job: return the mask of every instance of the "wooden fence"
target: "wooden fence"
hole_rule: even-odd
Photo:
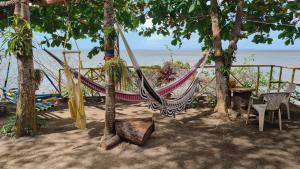
[[[300,67],[292,67],[273,65],[234,65],[233,64],[232,69],[239,68],[251,68],[255,70],[256,77],[255,90],[255,91],[258,96],[261,86],[260,81],[262,77],[262,69],[265,69],[264,73],[268,72],[267,73],[269,77],[268,78],[268,83],[267,88],[272,88],[277,87],[275,88],[279,91],[283,84],[286,83],[291,82],[289,83],[294,83],[299,87],[300,85],[300,80],[299,78],[297,82],[296,80],[296,75],[300,77]],[[104,82],[104,77],[102,72],[101,74],[101,68],[83,68],[82,71],[84,76],[96,82]],[[58,84],[60,92],[62,92],[63,88],[63,81],[62,83],[63,75],[63,69],[59,69],[59,75]],[[285,70],[290,71],[289,80],[283,80],[283,71]],[[207,70],[211,69],[210,70],[214,72],[214,66],[205,66],[206,71]],[[232,74],[233,78],[235,78],[236,79],[238,83],[243,84],[242,82]],[[90,91],[90,95],[94,97],[94,91]],[[141,68],[147,68],[148,70],[150,68],[145,66]],[[279,73],[277,74],[273,73],[277,70]],[[293,96],[296,99],[300,100],[300,98]],[[128,68],[132,69],[131,65]],[[150,69],[157,69],[151,67]],[[298,92],[300,92],[299,88]]]

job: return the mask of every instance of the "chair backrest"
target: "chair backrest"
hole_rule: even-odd
[[[285,100],[289,97],[289,93],[283,92],[279,93],[268,93],[264,95],[264,100],[267,104],[267,106],[266,110],[274,111],[279,109],[281,104],[282,104],[284,100]]]
[[[284,92],[291,93],[295,92],[296,88],[296,84],[294,83],[288,83],[284,91]]]

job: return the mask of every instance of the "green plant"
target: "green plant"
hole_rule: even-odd
[[[13,27],[13,31],[10,29],[6,30],[8,31],[3,31],[2,36],[3,39],[0,48],[1,48],[6,44],[7,44],[7,48],[5,51],[5,56],[14,54],[15,55],[24,55],[28,56],[32,54],[31,45],[31,39],[32,35],[30,23],[25,20],[17,16],[13,16],[15,17],[12,17],[13,22],[12,27]]]
[[[7,118],[4,122],[3,126],[0,129],[0,134],[11,137],[15,136],[14,126],[16,121],[16,117],[17,116],[13,115],[8,117]]]
[[[199,106],[200,102],[200,97],[193,96],[192,99],[192,101],[190,105],[191,108],[197,108]]]
[[[208,107],[210,108],[214,108],[216,106],[217,102],[218,101],[214,98],[213,98],[209,100],[208,103]]]
[[[128,72],[128,77],[130,77],[130,79],[124,84],[122,84],[121,89],[127,91],[134,91],[138,89],[138,80],[131,80],[137,78],[136,72],[134,70],[128,69],[127,68]]]
[[[257,77],[257,69],[252,67],[239,67],[237,68],[232,68],[231,74],[233,75],[242,83],[243,87],[253,87],[256,85]],[[259,82],[260,86],[259,91],[260,93],[264,93],[268,87],[268,86],[270,79],[270,72],[260,72],[260,78]],[[243,63],[244,65],[248,65],[252,64],[255,60],[255,55],[251,55],[245,58]]]
[[[37,91],[40,85],[43,80],[44,76],[43,71],[40,69],[36,69],[34,70],[35,80],[36,89]]]
[[[115,38],[117,36],[116,29],[115,31],[114,27],[108,27],[104,29],[104,33],[105,37]]]
[[[6,120],[5,120],[3,125],[0,129],[0,134],[3,135],[11,137],[14,137],[15,135],[14,124],[15,126],[16,120],[16,115],[12,115],[8,117],[7,116]],[[46,121],[40,117],[38,115],[37,117],[37,124],[38,128],[41,128],[46,126]],[[26,128],[25,127],[26,132],[30,134],[29,135],[32,133],[32,129]]]
[[[231,71],[229,67],[225,66],[221,66],[220,68],[220,72],[225,75],[228,76],[230,75],[230,71]]]
[[[151,65],[153,66],[149,66],[143,67],[143,69],[150,70],[156,69],[160,70],[161,68],[161,66],[157,65]]]
[[[186,62],[187,63],[185,63],[181,61],[175,61],[174,66],[176,66],[182,69],[190,69],[191,68],[190,64]]]
[[[111,79],[113,79],[113,80],[116,85],[120,84],[124,84],[129,82],[128,81],[130,78],[128,76],[127,66],[125,61],[118,57],[115,57],[105,62],[104,66],[105,72],[106,70],[108,74]]]

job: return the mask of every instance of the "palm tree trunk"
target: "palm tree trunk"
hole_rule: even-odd
[[[105,79],[106,85],[106,94],[105,105],[106,107],[105,112],[105,123],[104,134],[101,140],[101,147],[105,149],[107,149],[111,147],[109,144],[111,139],[115,136],[115,85],[113,79],[111,79],[107,72],[106,75]],[[104,0],[104,31],[107,32],[110,28],[110,30],[114,28],[114,15],[113,4],[113,0]],[[103,59],[107,60],[112,59],[114,56],[115,36],[111,36],[111,34],[105,34],[104,48],[105,52],[105,58]]]
[[[213,44],[215,61],[216,81],[216,86],[217,104],[215,110],[215,111],[219,113],[220,116],[225,116],[226,112],[227,114],[228,101],[227,101],[229,90],[228,86],[228,82],[229,78],[226,77],[222,71],[223,68],[225,68],[225,60],[223,55],[221,37],[221,31],[219,21],[219,17],[218,10],[219,12],[218,4],[217,0],[211,0],[211,13],[210,13],[212,25],[213,40]]]
[[[15,126],[16,132],[17,137],[28,135],[36,134],[37,130],[36,120],[35,103],[35,88],[34,69],[32,49],[32,45],[30,48],[31,52],[29,53],[25,53],[25,49],[22,49],[22,53],[17,55],[18,71],[18,81],[19,81],[18,85],[19,91],[17,103],[17,108],[16,112],[17,118]],[[20,0],[15,6],[15,10],[14,14],[22,19],[27,20],[25,21],[30,22],[29,8],[29,0]],[[27,41],[23,43],[32,44],[32,31],[28,29],[26,33],[30,35],[30,38],[25,40]],[[25,23],[21,21],[20,27]]]

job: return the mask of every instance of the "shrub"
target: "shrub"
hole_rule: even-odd
[[[0,129],[0,134],[11,137],[15,136],[14,126],[16,121],[16,116],[14,115],[12,116],[10,116],[5,120],[3,125]]]
[[[3,125],[0,129],[0,134],[3,135],[11,137],[14,137],[15,135],[14,127],[16,120],[16,115],[14,115],[7,117],[6,120],[5,120]],[[38,128],[42,128],[42,127],[46,126],[46,121],[38,116],[37,119],[37,124]],[[31,133],[31,129],[26,129],[28,133]]]

